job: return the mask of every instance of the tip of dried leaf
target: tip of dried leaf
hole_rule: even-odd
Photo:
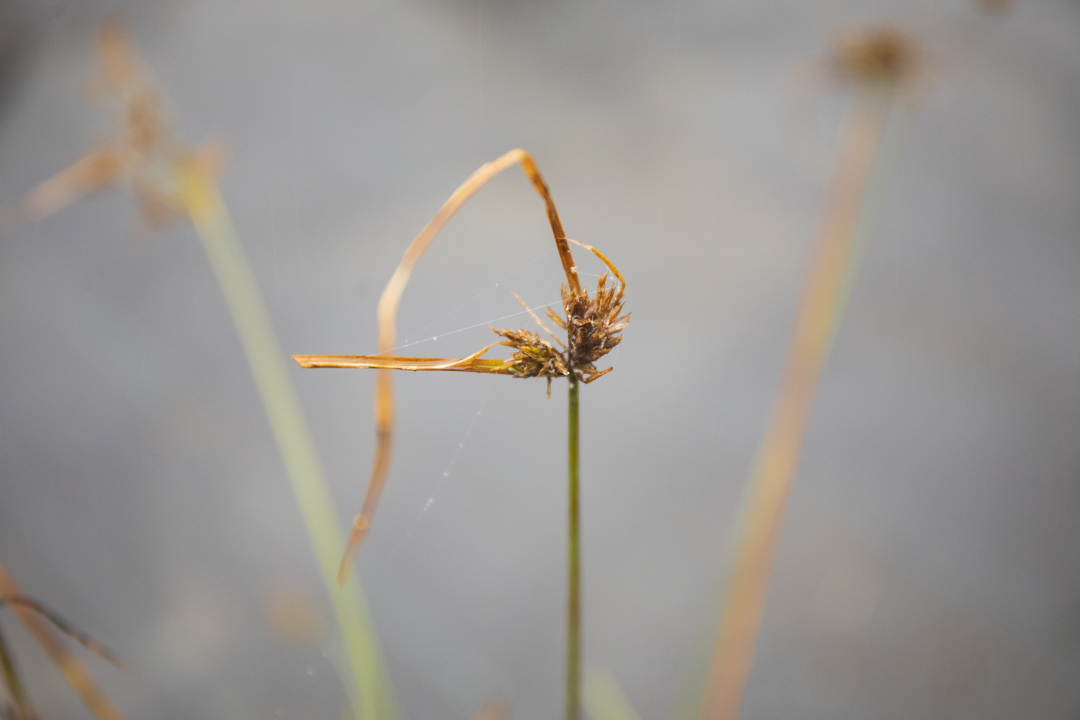
[[[354,561],[369,527],[369,519],[359,514],[354,520],[352,527],[339,568],[337,579],[339,586],[344,586],[348,578]]]

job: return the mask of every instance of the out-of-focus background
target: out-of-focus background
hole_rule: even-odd
[[[937,1],[290,0],[10,1],[1,4],[0,201],[10,201],[73,160],[107,132],[106,118],[84,102],[99,22],[118,11],[171,97],[175,125],[192,143],[220,135],[233,150],[223,190],[287,353],[372,353],[376,299],[407,244],[469,172],[515,145],[532,151],[551,186],[570,236],[601,248],[626,274],[632,319],[609,375],[582,391],[586,664],[611,669],[644,719],[664,718],[707,627],[730,529],[773,398],[847,96],[816,80],[815,63],[841,28],[896,20],[927,44],[932,76],[890,147],[888,179],[857,284],[820,389],[785,525],[743,718],[1076,718],[1080,702],[1080,5],[1073,0],[1019,0],[1008,14],[988,15],[971,2]],[[306,536],[224,302],[191,226],[181,223],[155,237],[140,231],[130,197],[106,193],[0,239],[0,558],[27,589],[121,652],[133,668],[127,675],[88,661],[130,718],[340,718],[345,696],[332,666],[333,631],[319,648],[319,623],[332,623]],[[435,373],[397,376],[399,435],[390,484],[358,564],[406,719],[470,718],[489,696],[505,695],[519,718],[556,718],[562,706],[565,420],[563,385],[547,400],[542,381]],[[517,169],[498,177],[447,228],[413,277],[402,306],[399,336],[411,355],[464,356],[493,339],[486,325],[525,327],[513,291],[533,305],[556,300],[560,271],[540,202]],[[361,371],[293,371],[344,522],[359,508],[372,454],[371,375]],[[28,637],[3,615],[43,718],[89,716]],[[314,644],[285,638],[289,617]]]

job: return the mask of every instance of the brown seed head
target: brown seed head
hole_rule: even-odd
[[[15,210],[0,208],[0,224],[40,219],[93,192],[113,188],[129,190],[135,198],[145,225],[149,228],[162,227],[184,215],[176,181],[176,168],[193,165],[218,176],[224,164],[224,153],[219,143],[212,143],[196,149],[183,142],[172,129],[165,108],[164,94],[153,74],[139,56],[122,24],[112,19],[102,25],[98,41],[99,71],[90,81],[90,96],[113,113],[113,131],[107,141],[24,196]]]
[[[520,378],[557,377],[569,376],[569,371],[561,354],[548,342],[528,330],[499,330],[493,328],[494,332],[506,339],[502,344],[514,348],[513,356],[503,363],[502,369],[510,370],[513,375]]]
[[[856,84],[869,85],[899,84],[911,81],[922,69],[921,53],[917,44],[910,36],[894,26],[882,25],[844,33],[835,42],[829,61],[833,74],[839,79]]]
[[[561,289],[565,318],[558,315],[550,307],[546,309],[547,316],[567,333],[567,341],[562,351],[528,330],[492,330],[506,339],[502,344],[515,348],[515,354],[502,366],[517,377],[565,377],[573,374],[580,380],[589,383],[610,370],[597,370],[594,363],[608,353],[622,341],[621,332],[628,324],[629,314],[622,314],[624,302],[622,285],[607,287],[608,277],[606,273],[600,279],[594,296],[590,298],[588,290],[572,291],[564,284]]]
[[[598,282],[595,294],[591,299],[586,290],[576,293],[569,291],[565,286],[561,288],[564,307],[567,319],[565,324],[550,314],[557,323],[567,331],[567,364],[576,371],[581,379],[590,381],[602,374],[593,364],[608,353],[622,341],[621,332],[628,324],[629,314],[622,314],[624,303],[622,286],[607,287],[608,275],[604,274]]]
[[[976,5],[982,10],[989,13],[1003,13],[1009,10],[1013,4],[1011,0],[976,0]]]

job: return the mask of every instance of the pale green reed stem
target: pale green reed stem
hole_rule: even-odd
[[[338,562],[344,547],[344,536],[320,462],[267,311],[257,287],[256,280],[214,181],[200,170],[178,168],[177,180],[182,198],[205,249],[237,329],[294,494],[332,604],[347,659],[348,669],[339,668],[356,720],[397,720],[400,714],[366,600],[355,572],[343,589],[337,585]]]
[[[609,670],[592,669],[586,673],[583,688],[583,703],[589,717],[593,720],[642,720],[613,675]]]
[[[579,464],[579,382],[572,373],[569,378],[568,428],[568,558],[567,607],[566,720],[579,720],[581,704],[581,621],[580,564]]]

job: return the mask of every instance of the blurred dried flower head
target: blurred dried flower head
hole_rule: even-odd
[[[163,93],[158,82],[136,51],[125,28],[115,19],[102,24],[98,44],[99,72],[89,81],[90,100],[111,109],[113,118],[111,137],[68,167],[30,191],[21,201],[17,213],[25,220],[36,221],[94,192],[111,188],[128,189],[135,198],[143,223],[149,228],[161,228],[184,215],[174,179],[176,167],[196,165],[215,176],[220,174],[225,162],[224,147],[218,143],[210,143],[194,150],[178,138],[168,122]]]
[[[501,697],[494,697],[487,702],[478,712],[473,720],[506,720],[509,716],[512,708],[507,700]]]
[[[1002,13],[1007,12],[1011,8],[1013,4],[1012,0],[976,0],[976,4],[980,10],[990,13]]]
[[[827,61],[831,75],[843,82],[862,88],[909,88],[920,80],[925,71],[925,57],[919,45],[912,36],[892,25],[880,25],[844,32],[837,38]]]
[[[295,581],[279,581],[263,596],[262,607],[264,620],[277,638],[288,644],[303,646],[317,646],[323,643],[328,635],[328,623],[321,611],[318,597],[309,588]]]

